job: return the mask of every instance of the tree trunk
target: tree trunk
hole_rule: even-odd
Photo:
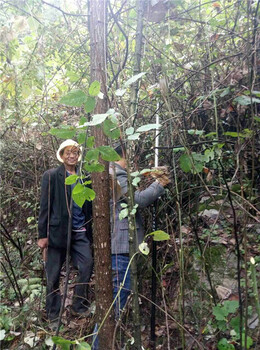
[[[104,319],[109,308],[113,301],[112,286],[111,261],[110,224],[110,216],[109,201],[110,197],[109,190],[109,183],[108,162],[101,161],[105,167],[105,171],[101,173],[94,173],[92,177],[92,182],[93,188],[96,193],[96,197],[93,203],[94,242],[95,280],[97,323],[100,325]],[[95,80],[99,81],[101,85],[101,90],[104,94],[104,99],[97,99],[95,114],[101,114],[107,112],[106,83],[106,43],[107,21],[107,4],[106,0],[97,0],[93,1],[89,1],[89,20],[91,68],[91,83]],[[114,319],[113,312],[111,312],[99,331],[99,350],[112,349],[112,336],[114,329]],[[101,127],[95,127],[94,133],[96,147],[107,144],[107,138],[103,133]]]

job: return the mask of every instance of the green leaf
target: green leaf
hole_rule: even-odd
[[[235,313],[239,306],[239,302],[235,300],[229,301],[228,299],[226,302],[225,300],[223,306],[227,311],[229,313]]]
[[[138,184],[141,180],[141,178],[139,177],[135,177],[132,181],[132,185],[135,186],[139,185]]]
[[[204,153],[205,157],[206,157],[205,161],[208,162],[209,162],[209,161],[214,159],[215,155],[214,151],[209,149],[206,149]]]
[[[230,87],[225,88],[224,90],[220,95],[220,97],[224,97],[230,93]]]
[[[156,230],[158,231],[155,231],[147,235],[148,236],[153,236],[153,240],[156,241],[162,241],[169,240],[170,238],[169,234],[168,234],[165,232],[161,230]]]
[[[52,339],[53,343],[57,345],[69,345],[70,347],[70,344],[75,344],[75,341],[71,341],[58,336],[53,336]],[[63,350],[63,347],[62,348]]]
[[[127,217],[128,215],[128,208],[124,208],[126,209],[122,209],[119,214],[119,220],[121,220]]]
[[[260,122],[260,117],[254,116],[254,120],[257,120],[255,121]]]
[[[216,318],[217,320],[221,321],[225,320],[227,315],[228,315],[228,311],[220,305],[218,305],[213,308],[213,314]]]
[[[240,317],[239,315],[235,317],[233,317],[230,321],[230,326],[235,330],[237,334],[239,334],[240,324]]]
[[[80,126],[86,123],[87,122],[87,118],[83,116],[81,117],[80,118],[79,124]]]
[[[76,348],[76,350],[91,350],[91,346],[87,343],[85,342],[81,342],[83,343],[78,344]]]
[[[106,119],[103,124],[103,130],[105,135],[112,139],[118,139],[120,136],[120,130],[117,126],[117,125],[113,123],[110,119]]]
[[[216,132],[211,132],[207,134],[206,133],[205,137],[209,137],[216,136]]]
[[[84,166],[84,167],[87,171],[91,173],[92,172],[103,172],[105,169],[105,167],[101,164],[97,162],[94,162],[90,163],[86,163]]]
[[[99,146],[97,149],[100,151],[101,157],[103,160],[110,161],[116,161],[121,159],[121,158],[115,150],[109,146]]]
[[[231,350],[235,349],[234,345],[229,343],[227,339],[226,338],[222,338],[218,343],[217,347],[218,349],[219,350]]]
[[[125,94],[126,90],[127,89],[118,89],[115,91],[115,95],[119,97],[121,97]]]
[[[183,147],[176,147],[178,148],[173,148],[173,152],[176,153],[180,151],[184,151],[186,149]]]
[[[66,106],[78,107],[82,106],[83,103],[86,102],[87,98],[87,95],[81,90],[73,90],[68,93],[68,94],[64,96],[60,99],[60,103],[63,104],[68,105]]]
[[[78,183],[74,188],[72,192],[72,197],[75,203],[80,207],[82,207],[85,201],[86,200],[90,201],[94,199],[95,197],[95,192],[91,189],[83,185]]]
[[[128,140],[135,140],[139,139],[140,133],[135,133],[135,134],[128,136]]]
[[[75,175],[71,175],[67,177],[66,176],[65,183],[66,185],[70,185],[75,183],[79,177],[78,175],[74,174]]]
[[[135,82],[139,79],[144,75],[146,74],[146,72],[142,72],[138,74],[134,76],[133,76],[124,83],[124,87],[127,87]]]
[[[89,92],[90,96],[97,96],[99,94],[100,90],[100,83],[97,81],[93,81],[95,82],[92,82],[89,88]]]
[[[93,160],[98,161],[99,157],[99,149],[97,148],[95,148],[90,150],[86,153],[85,160],[87,161],[91,161]]]
[[[94,115],[92,119],[92,121],[86,123],[87,125],[92,126],[98,125],[105,121],[105,120],[108,116],[108,114],[96,114],[98,115]]]
[[[84,190],[84,186],[82,184],[78,183],[77,183],[73,190],[74,195],[75,194],[79,194],[83,192]]]
[[[77,137],[77,140],[79,144],[83,144],[85,141],[86,137],[86,133],[84,132],[80,132]]]
[[[140,174],[142,175],[143,174],[150,173],[148,172],[153,172],[153,170],[149,169],[145,169],[141,170]],[[155,169],[154,171],[156,171]]]
[[[249,349],[250,349],[250,348],[253,344],[253,339],[251,337],[247,336],[246,348]],[[242,345],[244,349],[245,346],[245,333],[242,333]]]
[[[0,341],[4,339],[6,334],[6,330],[5,329],[1,329],[0,332]]]
[[[91,201],[95,199],[96,195],[95,191],[88,187],[85,187],[84,191],[85,199],[89,201]]]
[[[159,124],[147,124],[145,125],[144,125],[140,127],[135,131],[139,132],[143,132],[148,131],[155,129],[158,129],[162,126]]]
[[[188,129],[188,134],[193,135],[202,135],[205,131],[204,130],[190,129],[189,131]]]
[[[60,129],[52,128],[49,132],[50,134],[58,137],[64,139],[69,139],[73,138],[76,132],[76,129],[72,128],[67,129],[69,128]]]
[[[187,154],[182,154],[179,159],[181,169],[185,172],[190,172],[192,168],[192,164],[190,158]]]
[[[84,109],[86,113],[91,113],[95,108],[96,103],[96,99],[94,97],[90,96],[88,96],[85,103],[84,104]]]
[[[86,144],[87,147],[89,148],[93,148],[94,146],[95,140],[94,136],[89,136],[91,137],[88,137]]]
[[[234,137],[238,137],[247,138],[252,136],[252,130],[246,129],[243,130],[243,131],[239,133],[237,132],[224,132],[223,135]]]
[[[128,135],[132,135],[134,132],[134,128],[132,127],[128,127],[130,128],[127,128],[125,132],[127,136]]]
[[[148,244],[145,242],[141,242],[143,243],[139,244],[139,250],[140,250],[142,254],[147,255],[148,255],[150,250],[149,249]]]
[[[249,96],[242,95],[237,97],[233,100],[236,102],[241,105],[250,105],[251,103],[251,97]],[[253,97],[252,98],[252,103],[260,103],[260,99]]]

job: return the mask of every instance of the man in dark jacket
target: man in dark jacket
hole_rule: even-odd
[[[74,266],[78,269],[79,275],[77,283],[74,292],[72,311],[75,314],[84,315],[88,309],[87,296],[87,285],[91,276],[93,265],[93,260],[90,246],[91,228],[91,203],[86,201],[81,209],[74,201],[71,201],[71,194],[73,185],[65,185],[65,178],[70,175],[76,174],[78,170],[76,166],[81,157],[81,150],[78,144],[72,140],[66,140],[60,146],[57,152],[57,158],[63,164],[57,168],[51,169],[44,173],[42,180],[40,207],[38,226],[39,233],[38,246],[47,251],[46,272],[47,280],[46,303],[46,310],[48,319],[54,324],[59,315],[61,304],[61,298],[59,288],[60,271],[66,258],[67,241],[69,226],[69,219],[72,214],[72,227],[70,247],[70,255]]]

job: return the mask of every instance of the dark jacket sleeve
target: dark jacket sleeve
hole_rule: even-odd
[[[50,178],[50,172],[48,171],[43,174],[41,188],[40,209],[38,223],[38,238],[46,238],[47,236],[48,216],[48,209],[50,212],[50,208],[48,208],[48,202],[49,202],[48,198],[49,194]]]

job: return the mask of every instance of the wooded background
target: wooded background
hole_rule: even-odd
[[[68,319],[58,339],[52,339],[43,316],[44,286],[42,256],[36,244],[41,176],[46,169],[57,166],[56,150],[63,139],[73,138],[86,147],[86,152],[93,151],[94,143],[93,136],[104,132],[104,144],[112,145],[121,137],[129,150],[131,173],[154,167],[156,114],[160,118],[159,141],[159,165],[168,165],[173,180],[156,206],[157,228],[169,234],[170,238],[157,244],[156,342],[150,341],[151,277],[151,253],[142,257],[138,291],[141,304],[141,341],[144,349],[259,349],[259,282],[260,204],[259,71],[259,0],[192,1],[188,0],[115,0],[111,1],[55,0],[0,0],[1,82],[1,296],[0,337],[3,349],[48,349],[55,342],[65,350],[71,345],[78,349],[87,349],[95,321],[95,310],[87,320]],[[134,336],[130,302],[122,323],[116,325],[111,347],[116,348],[141,348]],[[102,4],[104,12],[103,33],[104,67],[97,66],[102,72],[101,76],[95,74],[96,59],[91,50],[95,33],[92,13]],[[99,163],[95,155],[88,152],[84,167],[92,173],[94,179],[108,162]],[[147,234],[153,231],[153,210],[149,208],[142,212]],[[152,179],[136,173],[133,177],[134,185],[143,189]],[[93,277],[90,301],[95,301]],[[69,296],[74,282],[74,274],[72,270]],[[152,237],[146,239],[150,249]],[[96,90],[90,84],[98,81]],[[77,338],[82,345],[74,345]]]

